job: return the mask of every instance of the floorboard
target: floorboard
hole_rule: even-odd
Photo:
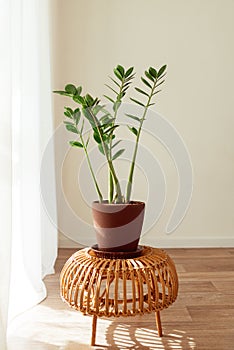
[[[52,350],[113,349],[171,350],[175,349],[186,350],[229,350],[234,348],[234,248],[206,248],[202,249],[166,249],[175,262],[180,282],[178,300],[170,307],[161,313],[164,337],[159,338],[156,331],[154,314],[141,316],[114,319],[100,318],[97,323],[97,335],[95,348],[90,346],[91,330],[91,318],[71,309],[61,301],[59,294],[59,273],[64,263],[75,251],[71,249],[60,249],[56,265],[56,273],[45,278],[48,294],[47,298],[38,305],[19,316],[12,322],[9,334],[9,350]]]

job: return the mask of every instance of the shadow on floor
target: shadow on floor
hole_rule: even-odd
[[[148,324],[144,323],[142,327],[136,327],[129,323],[115,321],[111,323],[106,332],[106,341],[108,345],[107,347],[103,347],[103,349],[124,350],[134,349],[145,350],[170,350],[174,349],[181,350],[196,350],[196,344],[195,340],[191,337],[184,331],[180,330],[176,330],[170,327],[163,327],[163,337],[159,338],[157,332],[152,324]],[[100,347],[96,344],[96,349],[102,349],[101,344]],[[98,337],[97,335],[96,343],[98,344]]]

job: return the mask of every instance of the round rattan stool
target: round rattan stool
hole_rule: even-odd
[[[60,290],[63,301],[67,302],[69,306],[78,310],[85,314],[93,316],[91,345],[95,345],[97,317],[106,317],[131,316],[153,312],[153,310],[156,314],[156,323],[159,336],[162,336],[162,330],[160,316],[160,311],[172,304],[176,299],[178,291],[178,279],[174,263],[165,251],[155,248],[144,246],[139,251],[138,257],[125,258],[121,257],[101,255],[91,248],[86,248],[78,251],[70,257],[63,267],[60,277]]]

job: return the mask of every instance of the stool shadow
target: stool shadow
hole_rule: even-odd
[[[159,337],[154,324],[150,322],[143,322],[141,327],[140,321],[137,325],[126,321],[119,322],[116,320],[111,323],[106,332],[106,341],[108,345],[102,349],[124,350],[128,350],[132,349],[137,350],[169,350],[173,349],[182,350],[196,350],[196,345],[195,340],[190,336],[185,331],[176,329],[170,326],[166,327],[165,325],[163,328],[163,337]],[[97,349],[103,348],[96,343]]]

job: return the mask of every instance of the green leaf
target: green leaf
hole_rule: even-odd
[[[127,78],[125,78],[125,82],[131,82],[131,80],[135,77],[135,73],[132,74],[132,75]]]
[[[157,76],[157,70],[156,72],[155,68],[151,67],[149,69],[149,73],[152,77],[156,78]]]
[[[73,125],[67,124],[69,125],[65,125],[67,130],[74,133],[78,134],[77,128]]]
[[[164,83],[166,81],[164,80],[163,79],[160,83],[156,84],[156,88],[157,87]]]
[[[134,127],[129,127],[128,125],[129,130],[136,136],[138,135],[138,132],[136,128]]]
[[[85,100],[86,102],[89,107],[92,107],[94,103],[94,100],[91,95],[87,94],[86,93]]]
[[[113,103],[115,103],[115,101],[113,99],[106,95],[103,95],[103,96]]]
[[[64,114],[65,116],[71,119],[72,119],[72,118],[71,114],[67,111],[65,111]]]
[[[99,105],[97,105],[92,108],[94,109],[92,109],[94,114],[96,115],[101,111],[102,111],[104,107]]]
[[[139,105],[143,106],[144,107],[146,106],[141,102],[132,98],[129,99],[131,100]]]
[[[64,121],[63,123],[66,125],[70,125],[74,126],[74,124],[70,122]]]
[[[82,96],[76,95],[78,96],[74,96],[73,99],[74,101],[84,106],[85,105],[86,105],[84,98]]]
[[[112,157],[112,161],[113,160],[117,159],[120,155],[122,155],[125,150],[126,149],[120,149],[120,150],[116,152],[114,156]]]
[[[102,144],[100,143],[99,142],[98,148],[100,152],[104,155],[105,155]]]
[[[109,114],[107,114],[105,115],[100,118],[100,122],[103,124],[100,126],[105,128],[109,126],[115,119],[116,118],[109,118],[112,116]]]
[[[70,94],[74,95],[78,92],[77,91],[76,87],[72,84],[69,84],[65,86],[65,91]]]
[[[80,95],[82,91],[82,86],[78,86],[76,90],[77,90],[76,95]]]
[[[135,90],[142,94],[147,95],[145,96],[149,97],[149,94],[142,90],[136,87],[135,86]]]
[[[111,77],[109,76],[110,79],[120,88],[121,85],[115,80]]]
[[[122,143],[122,140],[120,140],[116,142],[112,145],[112,149],[117,146],[121,141]]]
[[[70,141],[69,143],[72,147],[76,147],[83,148],[83,147],[82,143],[81,143],[77,141]]]
[[[76,126],[77,126],[80,120],[81,114],[80,110],[78,107],[74,112],[73,119],[75,120]]]
[[[114,71],[114,73],[118,79],[122,82],[122,80],[123,80],[121,75],[119,71],[115,68]]]
[[[152,87],[148,81],[142,77],[141,78],[142,82],[150,88],[152,89]]]
[[[153,82],[154,82],[154,78],[150,75],[148,71],[145,71],[145,73],[146,77],[152,81]]]
[[[152,96],[157,94],[158,93],[162,91],[163,90],[158,90],[152,94]]]
[[[68,93],[64,91],[53,91],[53,93],[54,93],[65,96],[72,97],[72,94]]]
[[[97,143],[101,144],[101,139],[98,132],[94,132],[93,135],[94,138]]]
[[[82,111],[84,115],[89,122],[92,127],[92,128],[96,127],[94,120],[88,108],[83,108]]]
[[[113,125],[115,126],[111,126],[109,129],[105,130],[105,134],[107,134],[114,131],[115,129],[119,127],[119,125]]]
[[[65,110],[70,113],[71,117],[73,114],[73,110],[69,107],[64,107]]]
[[[129,77],[133,71],[134,69],[134,67],[130,67],[126,72],[125,74],[125,78]]]
[[[122,78],[123,77],[124,77],[125,70],[124,69],[121,65],[118,65],[116,68],[120,74]]]
[[[127,117],[128,115],[128,117],[137,121],[139,122],[142,120],[140,118],[130,114],[126,114]]]
[[[167,67],[167,65],[165,65],[161,67],[158,72],[157,77],[160,77],[165,71]]]
[[[104,85],[106,86],[111,90],[117,95],[118,95],[118,92],[117,92],[110,86],[106,84]]]

